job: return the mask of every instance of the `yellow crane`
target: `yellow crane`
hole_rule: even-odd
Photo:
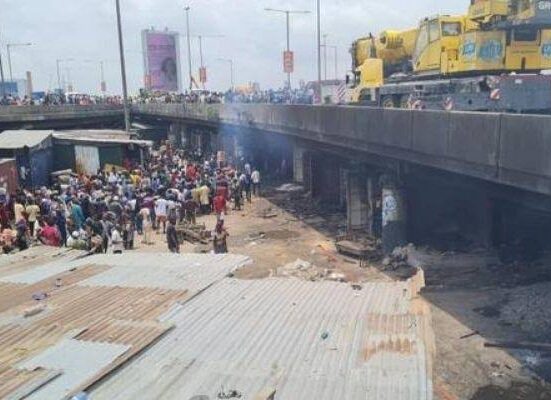
[[[351,50],[353,60],[352,95],[353,102],[388,107],[510,111],[521,112],[538,112],[551,110],[551,77],[540,72],[551,68],[551,0],[471,0],[466,15],[454,16],[442,15],[423,19],[416,28],[400,31],[386,30],[376,37],[372,35],[358,39],[353,44]]]

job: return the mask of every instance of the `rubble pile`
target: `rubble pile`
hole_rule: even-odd
[[[529,334],[535,339],[545,341],[551,340],[551,282],[545,282],[524,287],[518,287],[507,295],[507,300],[501,309],[500,319],[502,323],[515,326]]]
[[[328,277],[329,274],[327,269],[322,270],[316,267],[316,266],[309,262],[301,259],[298,259],[295,261],[287,264],[281,267],[277,268],[275,274],[280,277],[292,277],[305,280],[312,281],[319,281],[324,279]]]

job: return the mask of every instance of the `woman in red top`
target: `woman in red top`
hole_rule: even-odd
[[[42,229],[39,237],[42,243],[47,246],[59,247],[61,242],[61,235],[54,222],[50,220]]]

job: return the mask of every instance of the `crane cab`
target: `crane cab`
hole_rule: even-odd
[[[419,75],[440,75],[454,69],[454,65],[457,61],[459,57],[459,50],[461,38],[465,27],[465,21],[464,17],[439,16],[434,18],[428,18],[422,21],[420,25],[413,55],[413,68],[415,73]]]

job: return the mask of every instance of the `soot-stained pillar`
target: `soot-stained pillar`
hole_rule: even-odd
[[[368,231],[370,226],[367,180],[365,176],[352,172],[348,172],[346,186],[347,196],[347,223],[348,231]]]
[[[396,247],[400,247],[407,244],[407,209],[406,192],[403,186],[399,184],[398,180],[394,177],[386,174],[382,179],[382,238],[383,250],[385,254],[390,254]]]
[[[304,183],[305,179],[304,168],[304,161],[305,149],[301,146],[295,144],[293,147],[293,180],[297,183]]]

